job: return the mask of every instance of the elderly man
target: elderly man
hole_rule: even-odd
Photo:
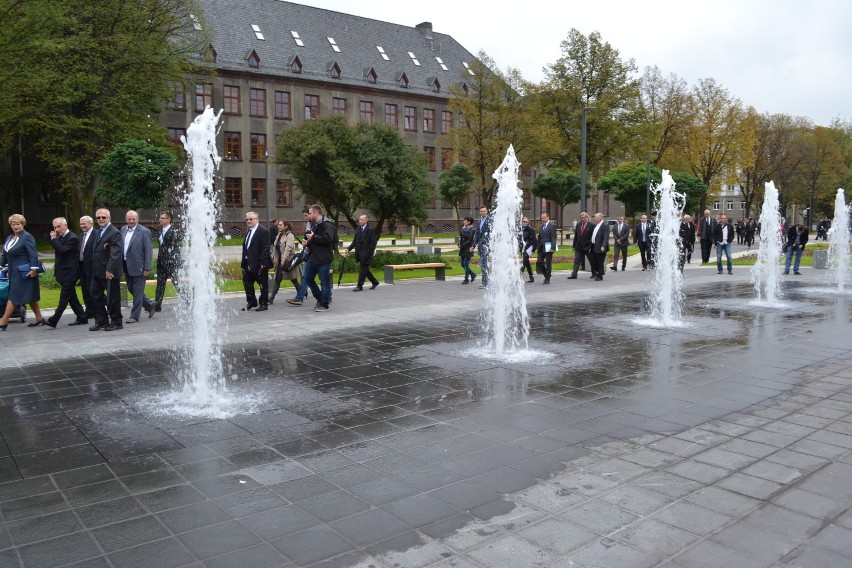
[[[95,319],[94,303],[90,293],[90,286],[92,278],[92,258],[95,239],[94,220],[89,216],[82,216],[79,221],[80,231],[79,241],[78,262],[79,271],[78,271],[83,301],[85,305],[85,318],[76,320],[70,323],[71,326],[88,324],[88,319]]]
[[[372,273],[370,269],[377,243],[377,236],[375,231],[369,226],[367,215],[360,215],[358,219],[358,228],[351,244],[343,253],[346,257],[354,248],[356,253],[356,258],[359,263],[359,272],[357,284],[353,291],[358,292],[363,290],[363,285],[366,279],[369,279],[371,283],[371,290],[379,286],[379,282]]]
[[[241,263],[243,274],[243,282],[247,305],[242,311],[248,311],[256,307],[258,312],[268,310],[268,272],[272,263],[270,251],[270,238],[268,230],[258,223],[258,214],[252,211],[246,213],[246,223],[248,231],[243,247],[243,255]],[[259,301],[254,289],[255,282],[259,285],[260,293]]]
[[[123,267],[123,242],[121,233],[111,222],[111,215],[108,209],[99,209],[96,213],[96,220],[98,227],[94,232],[94,242],[92,254],[92,277],[90,287],[90,296],[92,300],[96,323],[88,329],[95,332],[99,330],[112,331],[123,329],[120,294],[120,283]]]
[[[53,315],[45,321],[48,327],[55,328],[64,311],[69,304],[75,315],[78,322],[87,322],[86,314],[76,294],[76,285],[79,275],[79,265],[78,256],[80,248],[78,237],[68,229],[67,220],[61,216],[53,220],[53,230],[50,234],[50,242],[55,252],[54,277],[61,287],[58,305]]]
[[[630,230],[629,224],[625,222],[624,215],[618,215],[616,224],[612,229],[614,240],[614,253],[613,264],[610,269],[617,272],[619,255],[621,255],[622,259],[621,269],[623,272],[626,268],[627,253],[629,244]]]
[[[605,270],[606,257],[609,249],[609,237],[610,233],[608,224],[604,222],[602,213],[595,213],[594,218],[594,226],[591,237],[591,248],[589,256],[593,278],[597,281],[602,281]]]
[[[133,297],[130,317],[125,323],[139,323],[143,306],[150,318],[154,316],[156,305],[153,301],[145,296],[144,291],[146,280],[150,272],[153,250],[151,231],[138,223],[138,213],[130,209],[126,214],[125,218],[126,224],[121,230],[123,246],[123,267],[128,291]]]
[[[580,266],[585,264],[586,258],[591,254],[592,244],[591,240],[594,227],[587,212],[581,212],[579,221],[575,226],[574,231],[573,248],[575,252],[572,274],[566,278],[571,279],[576,279]],[[591,265],[591,258],[589,258],[589,264]]]
[[[648,220],[647,215],[642,215],[640,221],[634,229],[634,241],[639,247],[642,266],[643,271],[647,270],[648,266],[652,264],[651,253],[651,239],[652,227]]]
[[[550,284],[550,280],[552,272],[552,258],[557,246],[557,233],[555,223],[551,223],[548,212],[542,212],[540,216],[541,222],[540,233],[537,245],[537,271],[544,276],[544,285]],[[533,281],[531,276],[530,281]]]
[[[168,210],[160,213],[159,219],[161,228],[159,238],[159,246],[157,260],[157,283],[155,293],[155,311],[160,312],[167,280],[171,280],[177,292],[181,292],[178,274],[181,263],[180,255],[181,237],[176,228],[172,227],[172,214]]]
[[[685,264],[690,262],[692,253],[694,249],[695,239],[695,227],[690,215],[684,213],[679,228],[678,242],[679,252],[678,268],[682,272]]]
[[[714,243],[714,229],[717,223],[713,218],[709,209],[705,209],[702,219],[699,221],[698,230],[698,234],[700,239],[702,262],[703,265],[709,263],[711,250]]]

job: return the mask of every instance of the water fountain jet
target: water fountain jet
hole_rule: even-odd
[[[828,276],[829,284],[835,288],[838,293],[846,293],[850,263],[849,257],[850,251],[850,229],[849,225],[850,213],[850,206],[846,205],[844,189],[839,188],[835,200],[834,216],[829,233],[829,246],[828,259],[829,271]]]
[[[751,270],[751,281],[755,289],[757,296],[753,304],[764,307],[785,307],[787,304],[782,303],[783,291],[780,285],[781,270],[780,259],[783,242],[783,236],[781,232],[781,217],[779,213],[779,196],[773,181],[765,182],[765,193],[759,220],[761,226],[759,237],[758,258]]]

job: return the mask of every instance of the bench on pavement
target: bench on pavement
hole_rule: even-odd
[[[446,263],[416,263],[414,264],[406,264],[384,265],[384,282],[387,284],[394,284],[394,274],[395,270],[405,270],[427,268],[435,269],[435,279],[441,281],[445,280]]]

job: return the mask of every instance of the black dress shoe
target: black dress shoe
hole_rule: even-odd
[[[36,321],[26,325],[26,326],[31,328],[34,327],[43,326],[47,325],[46,321],[43,317],[41,320]]]
[[[55,329],[58,323],[53,321],[49,319],[47,320],[45,320],[45,325],[46,325],[51,328]]]
[[[255,311],[258,312],[269,310],[267,305],[261,305],[257,307]]]
[[[258,307],[258,304],[247,304],[246,307],[242,308],[241,311],[249,311],[253,309],[254,308]]]
[[[617,266],[612,266],[609,268],[613,271],[618,271]]]
[[[370,290],[374,290],[375,289],[379,286],[379,282],[374,282],[370,288]]]
[[[88,325],[88,320],[77,320],[75,321],[68,324],[70,326]]]
[[[90,331],[97,331],[102,330],[108,327],[108,323],[104,323],[102,324],[96,324],[90,327],[89,328]]]
[[[603,277],[601,276],[597,276],[596,278],[595,276],[595,281],[602,281],[603,279]]]
[[[356,287],[352,289],[353,292],[359,292],[363,290],[363,288],[359,286]]]
[[[148,314],[148,317],[149,319],[154,317],[155,311],[156,311],[155,306],[151,306],[150,309],[146,310]]]
[[[103,329],[106,331],[112,331],[119,330],[123,329],[123,325],[119,324],[112,324],[107,326]]]

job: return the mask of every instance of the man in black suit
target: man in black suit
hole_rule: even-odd
[[[592,277],[597,281],[602,281],[605,268],[606,258],[609,248],[609,237],[610,233],[608,224],[604,222],[602,213],[596,213],[594,217],[594,226],[591,237],[591,249],[589,257],[591,263]]]
[[[480,260],[480,266],[482,274],[480,288],[484,288],[488,286],[489,276],[490,238],[493,222],[493,218],[488,213],[488,208],[484,206],[479,207],[480,218],[476,225],[476,235],[474,239],[474,247],[478,252]]]
[[[70,326],[88,324],[88,319],[95,319],[94,302],[90,295],[90,290],[92,275],[92,258],[95,240],[94,221],[91,216],[82,216],[79,221],[80,229],[78,260],[80,286],[82,293],[83,302],[85,305],[85,318],[69,323]]]
[[[79,240],[75,234],[68,229],[67,220],[61,216],[53,220],[53,230],[50,234],[50,242],[55,252],[54,277],[61,287],[58,305],[53,315],[45,321],[48,327],[55,328],[64,311],[69,303],[78,321],[85,321],[87,316],[76,294],[76,284],[79,274]]]
[[[527,218],[523,216],[522,221],[521,233],[519,236],[519,243],[521,250],[522,260],[521,275],[526,270],[529,277],[528,283],[534,282],[534,278],[530,261],[530,256],[538,247],[538,243],[536,233],[533,227]],[[537,263],[537,273],[538,271],[538,261]]]
[[[709,263],[710,255],[714,241],[714,226],[717,224],[713,218],[709,209],[706,209],[701,220],[699,222],[698,229],[698,233],[700,240],[702,259],[702,264],[706,264]]]
[[[621,254],[622,260],[621,270],[624,271],[626,267],[627,252],[629,244],[630,228],[629,224],[624,221],[624,215],[617,215],[617,222],[613,228],[614,244],[614,255],[613,264],[610,269],[617,272],[619,254]]]
[[[361,215],[358,220],[359,226],[352,242],[344,253],[344,257],[350,253],[354,247],[356,251],[356,258],[359,263],[359,274],[357,284],[353,291],[358,292],[363,290],[364,280],[369,279],[372,284],[371,290],[376,288],[379,284],[379,282],[370,271],[370,266],[372,262],[377,242],[377,236],[375,231],[369,226],[367,215]]]
[[[157,282],[155,294],[155,311],[161,311],[161,306],[164,295],[167,280],[171,280],[176,291],[180,294],[180,285],[178,273],[181,263],[180,256],[181,238],[179,232],[172,225],[172,213],[164,210],[159,217],[161,228],[157,261]]]
[[[556,236],[557,232],[555,223],[550,223],[549,214],[543,211],[540,216],[542,224],[539,235],[537,251],[537,272],[541,273],[544,277],[544,284],[549,285],[552,271],[552,258],[557,246]]]
[[[89,327],[90,331],[104,330],[111,331],[122,329],[123,325],[121,310],[120,285],[123,266],[123,243],[120,230],[111,224],[111,216],[108,209],[99,209],[96,213],[96,220],[99,228],[94,231],[94,243],[92,255],[92,276],[90,288],[90,296],[94,304],[95,320],[95,325]]]
[[[246,217],[248,232],[243,247],[243,253],[241,265],[243,273],[243,282],[247,303],[243,311],[247,311],[256,308],[258,312],[268,310],[268,272],[272,263],[270,252],[270,239],[268,230],[262,226],[258,224],[258,215],[254,212],[247,212]],[[259,304],[254,288],[256,282],[260,287],[260,295]]]
[[[679,258],[678,265],[681,272],[683,271],[684,265],[691,260],[691,255],[694,249],[695,239],[695,227],[690,215],[685,214],[682,218],[679,229],[678,245],[679,249]]]
[[[650,254],[651,248],[651,235],[652,227],[648,220],[647,215],[642,215],[640,221],[634,229],[634,242],[639,246],[641,261],[643,266],[642,270],[645,271],[651,262]]]
[[[572,273],[567,279],[576,279],[581,266],[584,266],[586,259],[591,252],[592,245],[591,241],[591,237],[594,227],[590,220],[589,215],[585,212],[581,212],[579,221],[575,226],[574,230],[573,247],[575,254]],[[589,262],[591,266],[591,258]]]

